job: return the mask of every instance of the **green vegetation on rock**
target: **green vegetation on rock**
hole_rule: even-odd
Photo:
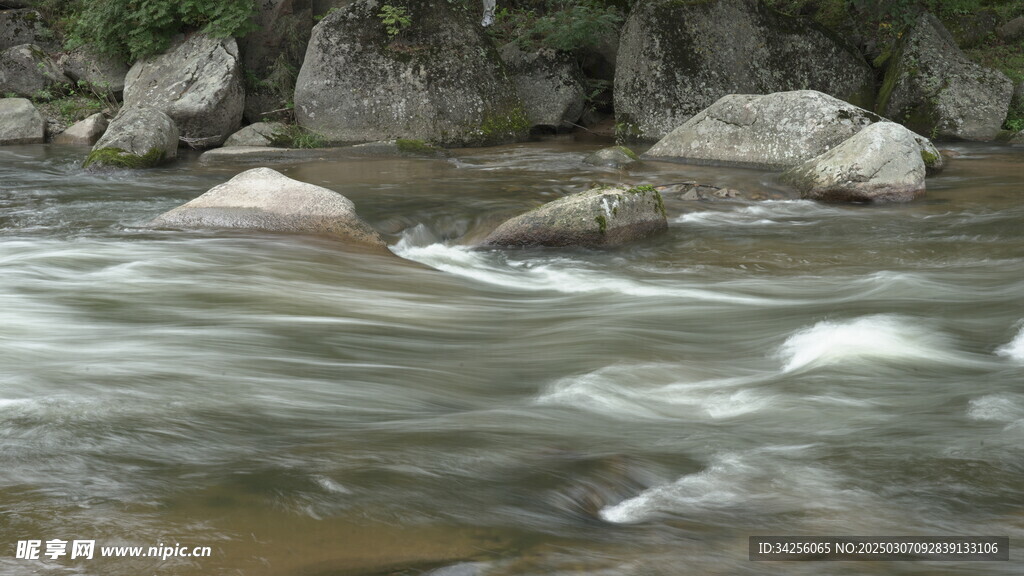
[[[102,53],[120,56],[130,62],[162,52],[169,47],[174,36],[181,32],[200,31],[217,38],[240,37],[254,29],[253,16],[256,6],[255,0],[42,0],[39,6],[66,36],[68,48],[88,44]]]
[[[120,148],[101,148],[90,153],[84,162],[82,167],[87,168],[94,165],[102,167],[114,167],[132,169],[148,168],[158,165],[164,158],[164,152],[157,148],[152,148],[145,154],[141,156],[128,152]]]
[[[423,155],[432,155],[437,154],[441,150],[422,140],[410,139],[400,139],[402,138],[396,140],[396,145],[399,152],[410,154]]]
[[[499,6],[494,25],[489,30],[498,43],[502,44],[516,40],[524,50],[531,51],[541,48],[548,48],[569,52],[583,48],[599,46],[604,39],[616,32],[625,18],[622,3],[604,2],[589,0],[549,0],[541,2],[511,2],[511,6]]]
[[[271,145],[277,147],[306,149],[321,148],[328,145],[322,135],[295,124],[285,126],[283,130],[274,133],[271,139]]]

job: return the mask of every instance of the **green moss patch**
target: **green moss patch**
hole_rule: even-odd
[[[138,169],[154,167],[162,162],[165,156],[164,151],[154,147],[145,154],[140,156],[126,151],[120,148],[103,148],[91,152],[84,162],[82,167],[87,168],[92,166],[99,167],[113,167],[131,169]]]
[[[438,148],[422,140],[412,139],[396,139],[396,145],[399,152],[406,154],[433,156],[441,152]]]

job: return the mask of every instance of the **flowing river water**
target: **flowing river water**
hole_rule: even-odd
[[[988,535],[1024,539],[1024,149],[962,145],[946,172],[929,180],[927,197],[906,206],[830,206],[796,199],[769,172],[653,163],[628,173],[583,166],[580,160],[599,144],[559,140],[457,152],[452,160],[339,158],[274,166],[289,177],[341,191],[385,235],[395,256],[363,253],[322,238],[241,232],[149,230],[144,222],[252,166],[203,166],[192,153],[168,168],[129,174],[88,175],[78,168],[83,149],[42,145],[0,148],[0,574],[92,576],[329,576],[420,573],[448,565],[450,574],[522,575],[1021,574],[1024,551],[1012,548],[1010,562],[749,562],[749,535]],[[596,183],[662,184],[693,179],[760,193],[774,200],[693,202],[666,195],[670,229],[665,235],[612,250],[475,251],[466,247],[504,218]],[[15,544],[28,539],[95,540],[95,558],[18,559]],[[210,546],[209,558],[100,558],[100,546]]]

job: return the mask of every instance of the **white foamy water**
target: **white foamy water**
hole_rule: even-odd
[[[892,315],[874,315],[846,321],[822,321],[789,337],[779,349],[778,355],[784,362],[783,370],[789,372],[801,369],[858,361],[879,360],[898,362],[916,361],[950,362],[957,359],[957,355],[950,347],[946,338],[925,326],[917,319]]]
[[[817,224],[821,218],[834,217],[842,209],[806,200],[776,200],[761,202],[753,205],[740,207],[734,210],[710,210],[689,212],[673,219],[673,223],[690,225],[716,227],[721,226],[772,226],[776,225],[805,226]]]
[[[582,263],[568,258],[554,257],[520,261],[507,260],[505,254],[476,250],[463,246],[450,246],[439,242],[419,247],[403,239],[390,248],[398,256],[422,263],[442,271],[489,285],[531,292],[552,291],[567,294],[613,294],[649,298],[675,298],[708,302],[763,306],[791,305],[797,301],[767,298],[695,288],[675,287],[668,283],[662,284],[643,282],[584,268]]]
[[[799,454],[808,446],[800,446],[793,450],[782,450],[773,447],[742,453],[726,453],[718,456],[702,471],[684,476],[674,482],[653,487],[633,497],[602,509],[599,516],[606,521],[621,524],[645,522],[667,515],[684,516],[717,513],[738,514],[744,516],[754,516],[764,513],[781,513],[808,508],[841,510],[851,506],[868,505],[874,498],[866,492],[843,487],[843,477],[823,467],[804,463],[799,460]]]
[[[995,351],[997,354],[1017,361],[1024,361],[1024,328],[1021,329],[1013,340]]]
[[[752,376],[686,381],[679,381],[683,367],[667,365],[630,366],[618,365],[605,368],[592,373],[566,378],[554,383],[536,399],[537,404],[570,406],[622,419],[727,419],[741,416],[770,408],[776,400],[772,395],[749,388],[760,380],[761,376]],[[659,380],[668,382],[661,385],[655,385]]]
[[[1004,395],[990,395],[971,400],[968,407],[967,414],[973,420],[1011,423],[1024,418],[1024,405],[1019,397]]]

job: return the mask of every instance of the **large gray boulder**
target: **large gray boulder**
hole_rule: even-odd
[[[34,9],[22,9],[4,10],[0,9],[0,50],[5,50],[10,47],[27,44],[48,46],[53,43],[55,36],[52,31],[46,27],[42,15]]]
[[[406,13],[412,24],[391,36],[378,15],[385,3],[377,0],[358,0],[329,14],[316,25],[297,82],[294,99],[296,119],[303,126],[335,142],[361,142],[407,138],[433,142],[447,147],[489,145],[521,140],[527,136],[529,124],[514,85],[502,67],[499,55],[471,13],[448,3],[423,0],[392,0],[386,3]]]
[[[22,98],[1,98],[0,103],[0,145],[9,145],[43,143],[44,139],[45,122],[42,116],[29,100]]]
[[[169,116],[154,108],[143,106],[124,107],[110,123],[106,131],[95,145],[83,166],[92,170],[128,168],[132,169],[153,167],[176,157],[179,134],[174,122]]]
[[[202,148],[220,145],[240,127],[244,104],[244,98],[237,46],[234,38],[218,39],[198,33],[178,42],[167,53],[135,63],[125,78],[124,105],[130,107],[145,105],[159,109],[173,119],[180,132],[180,137],[194,147]]]
[[[659,192],[652,186],[638,186],[631,188],[598,188],[564,197],[504,222],[482,242],[481,246],[506,248],[540,246],[560,247],[565,246],[599,247],[619,245],[646,237],[668,229],[663,201]]]
[[[108,121],[102,113],[96,113],[74,124],[53,138],[53,144],[87,145],[91,146],[95,144],[107,129],[108,125]]]
[[[1013,89],[1013,83],[1001,72],[983,67],[970,61],[957,46],[953,38],[934,15],[922,14],[894,49],[876,108],[882,114],[905,125],[920,134],[927,134],[934,138],[985,141],[995,139],[1006,117]]]
[[[56,62],[45,53],[38,45],[26,44],[12,47],[0,52],[0,95],[14,94],[24,97],[33,97],[39,92],[62,86],[70,82]]]
[[[645,157],[694,163],[733,165],[773,170],[781,170],[800,164],[833,148],[868,126],[883,119],[876,114],[820,92],[803,90],[763,95],[727,95],[677,128],[647,151]],[[919,144],[919,152],[931,171],[942,169],[942,157],[928,139],[915,135]]]
[[[84,45],[62,54],[58,59],[58,63],[67,77],[77,82],[83,82],[92,86],[94,91],[99,94],[109,93],[117,97],[122,96],[125,86],[125,81],[129,68],[127,64],[119,58],[97,52],[88,45]]]
[[[378,233],[357,215],[353,203],[342,195],[329,189],[291,179],[272,169],[263,167],[248,170],[237,175],[227,182],[211,189],[197,198],[157,217],[151,224],[156,227],[177,228],[218,228],[259,230],[332,236],[358,244],[385,247],[384,241]]]
[[[517,93],[522,101],[531,127],[566,128],[573,127],[583,113],[586,101],[585,79],[576,61],[568,55],[551,49],[543,49],[533,52],[527,52],[521,49],[517,42],[511,42],[500,48],[500,55],[508,71],[513,77]]]
[[[703,1],[649,0],[636,3],[623,28],[618,54],[614,92],[618,134],[622,139],[652,141],[662,137],[725,95],[734,93],[759,94],[802,89],[817,90],[863,106],[873,103],[873,72],[859,53],[813,22],[787,16],[770,9],[758,0],[707,0]]]
[[[924,193],[926,171],[915,134],[901,125],[891,122],[878,122],[867,127],[834,148],[783,173],[782,180],[794,185],[805,198],[831,202],[855,202],[870,203],[907,202]]]

